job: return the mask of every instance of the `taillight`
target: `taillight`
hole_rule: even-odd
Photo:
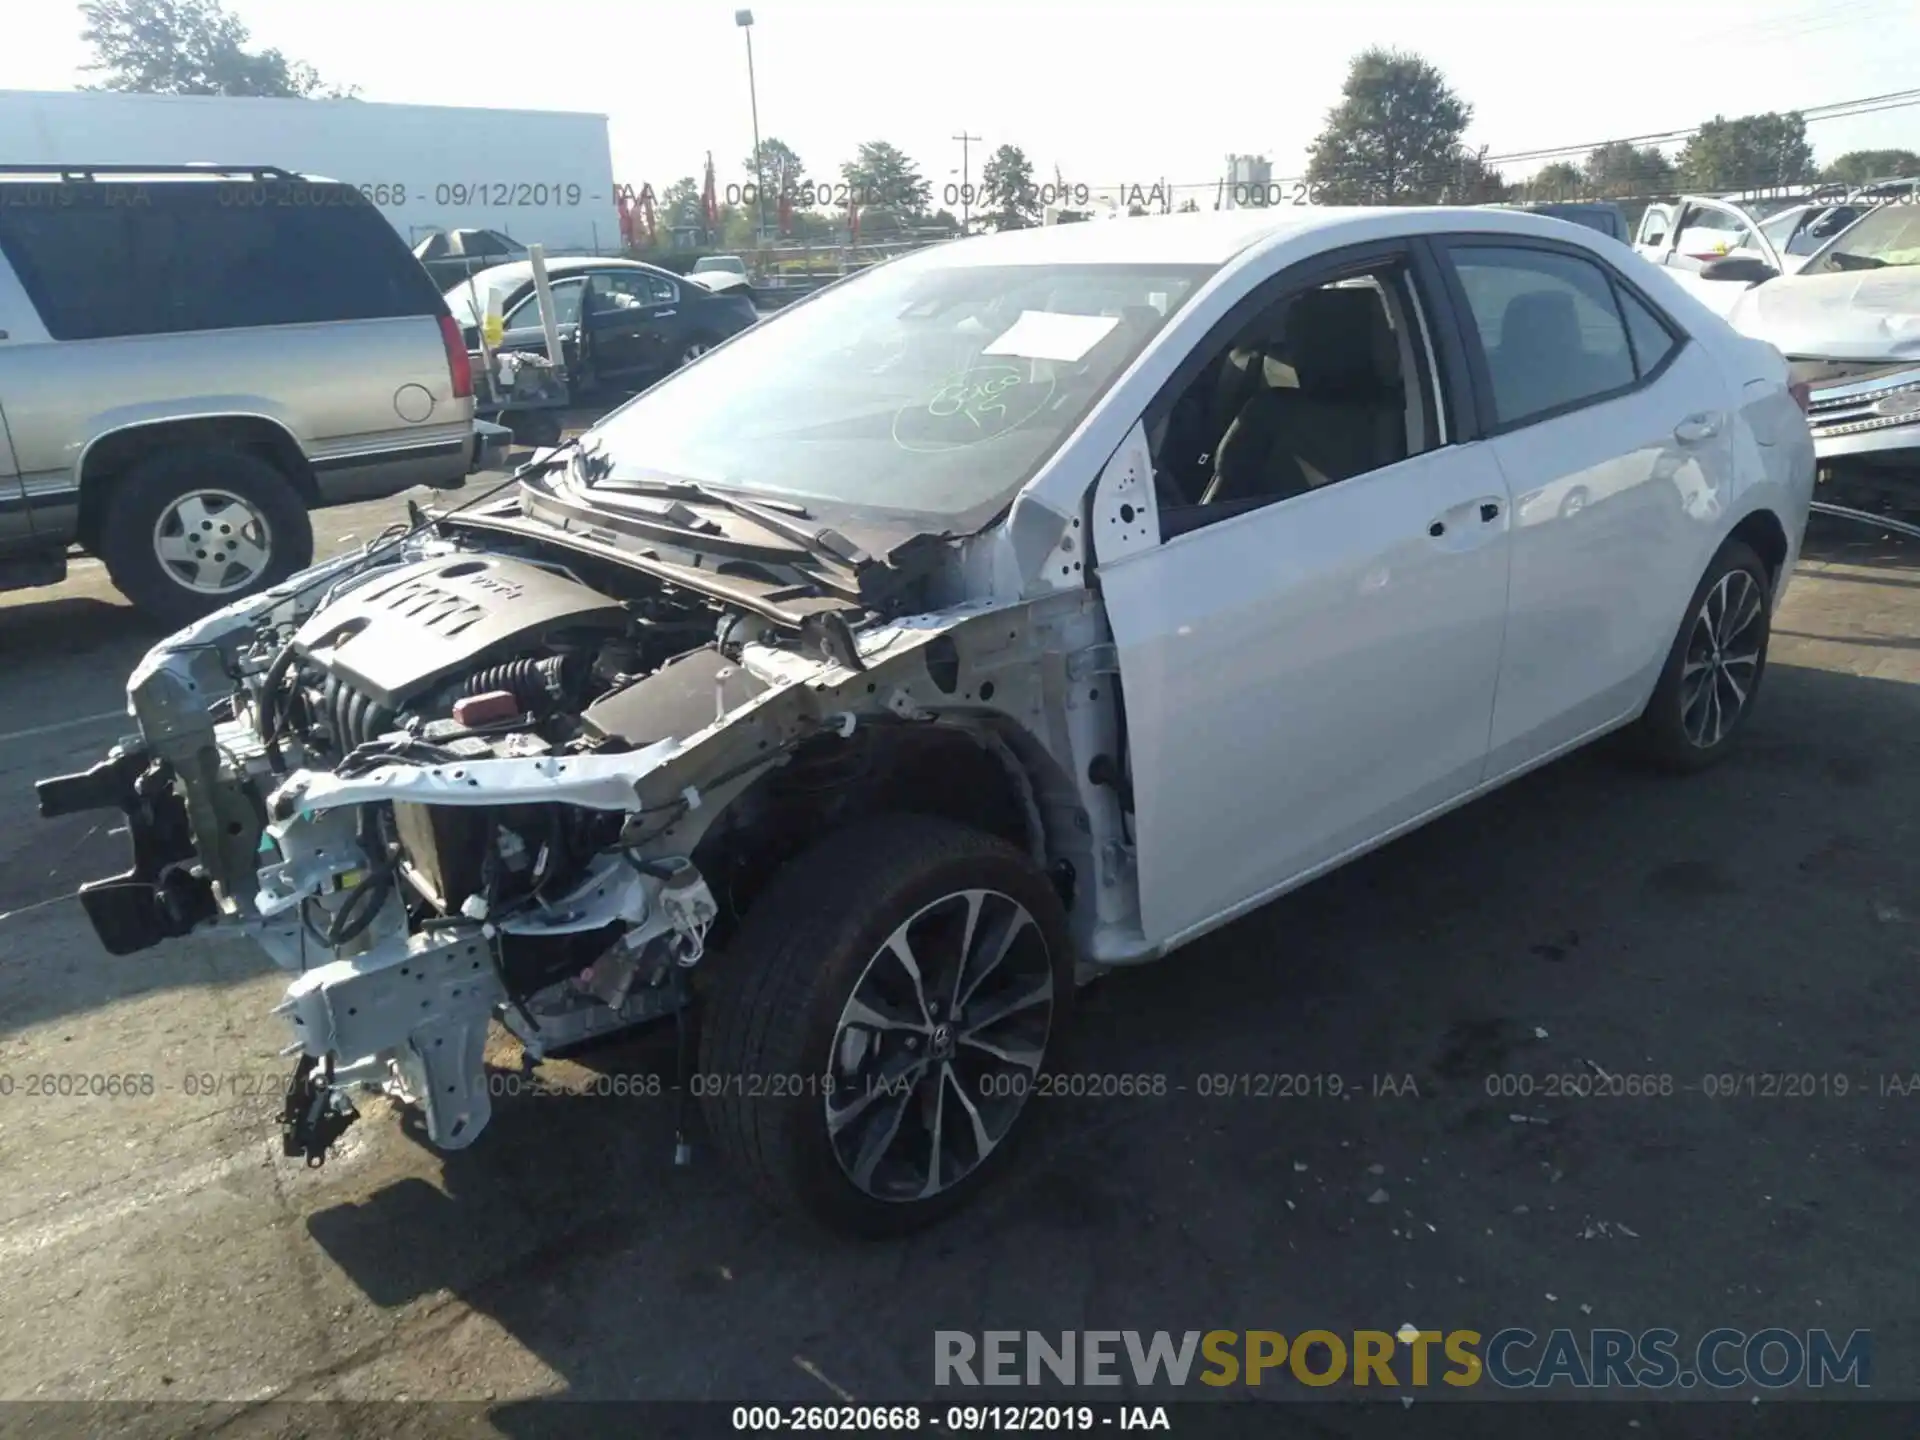
[[[451,316],[443,314],[439,318],[450,374],[453,398],[470,398],[473,394],[473,380],[470,358],[461,329]]]
[[[1804,415],[1810,411],[1810,383],[1803,381],[1790,382],[1788,389],[1794,400]]]

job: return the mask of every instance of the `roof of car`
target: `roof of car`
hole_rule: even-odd
[[[1270,208],[1119,218],[1013,230],[941,243],[902,259],[926,257],[935,265],[1116,264],[1221,265],[1250,248],[1289,237],[1324,231],[1329,242],[1348,231],[1378,234],[1437,231],[1510,233],[1557,237],[1563,223],[1525,211],[1474,207],[1347,207],[1279,206]]]
[[[585,271],[619,269],[644,271],[674,279],[680,278],[656,266],[616,257],[579,256],[550,258],[545,262],[548,275],[555,278]],[[476,271],[470,278],[475,287],[511,290],[531,281],[533,274],[531,261],[514,261]],[[453,289],[464,289],[469,282],[463,279]]]

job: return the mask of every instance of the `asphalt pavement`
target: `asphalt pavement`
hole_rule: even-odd
[[[154,636],[87,560],[59,588],[0,596],[0,1078],[1,1399],[222,1402],[226,1434],[270,1400],[414,1398],[489,1400],[488,1424],[513,1434],[516,1402],[543,1396],[815,1403],[930,1399],[935,1330],[1474,1328],[1870,1329],[1878,1396],[1920,1395],[1911,1222],[1920,1096],[1916,979],[1920,964],[1920,546],[1821,520],[1779,620],[1762,702],[1738,755],[1693,780],[1654,779],[1601,750],[1564,760],[1152,966],[1103,980],[1086,993],[1068,1065],[1076,1074],[1142,1077],[1146,1095],[1038,1101],[1019,1165],[977,1205],[940,1228],[895,1245],[834,1243],[758,1207],[699,1145],[691,1168],[675,1169],[667,1098],[505,1098],[474,1149],[436,1154],[410,1121],[375,1100],[324,1169],[302,1170],[276,1153],[284,1029],[269,1013],[285,980],[245,941],[198,936],[119,960],[100,952],[70,891],[125,864],[111,817],[36,818],[31,782],[88,764],[123,728],[124,674]],[[671,1038],[650,1034],[559,1072],[669,1075]],[[316,515],[323,552],[365,541],[402,510],[398,499]],[[1308,1434],[1354,1434],[1354,1407],[1318,1406]],[[1565,1076],[1646,1076],[1636,1095],[1564,1080]]]

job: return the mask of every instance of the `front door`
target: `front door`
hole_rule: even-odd
[[[633,379],[672,369],[673,340],[679,333],[678,286],[642,270],[596,272],[591,279],[588,320],[597,371],[606,378]]]
[[[1124,690],[1143,930],[1150,943],[1177,937],[1262,898],[1473,789],[1482,777],[1506,610],[1509,507],[1507,490],[1486,444],[1459,443],[1432,402],[1438,392],[1427,318],[1440,315],[1432,270],[1417,284],[1409,255],[1286,294],[1276,304],[1208,338],[1223,356],[1246,357],[1247,386],[1235,389],[1237,413],[1212,445],[1202,492],[1161,506],[1162,544],[1097,567]],[[1211,365],[1192,384],[1218,394]]]

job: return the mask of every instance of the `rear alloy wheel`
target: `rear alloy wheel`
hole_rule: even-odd
[[[1001,840],[946,820],[890,814],[830,835],[783,869],[756,900],[709,978],[701,1025],[699,1092],[716,1148],[767,1198],[842,1233],[869,1237],[900,1234],[930,1223],[965,1201],[1003,1161],[1056,1045],[1073,997],[1070,943],[1058,894],[1030,859]]]
[[[686,344],[679,357],[678,364],[684,366],[698,359],[713,348],[713,342],[705,337],[697,337]]]
[[[100,528],[99,553],[115,585],[141,610],[166,624],[180,625],[281,581],[311,563],[312,533],[305,503],[285,475],[258,456],[233,450],[207,448],[162,451],[142,459],[117,481]]]
[[[1642,751],[1663,768],[1685,772],[1701,770],[1722,758],[1753,709],[1764,674],[1769,641],[1772,577],[1764,561],[1746,544],[1732,539],[1719,551],[1694,595],[1652,697],[1636,728]]]

